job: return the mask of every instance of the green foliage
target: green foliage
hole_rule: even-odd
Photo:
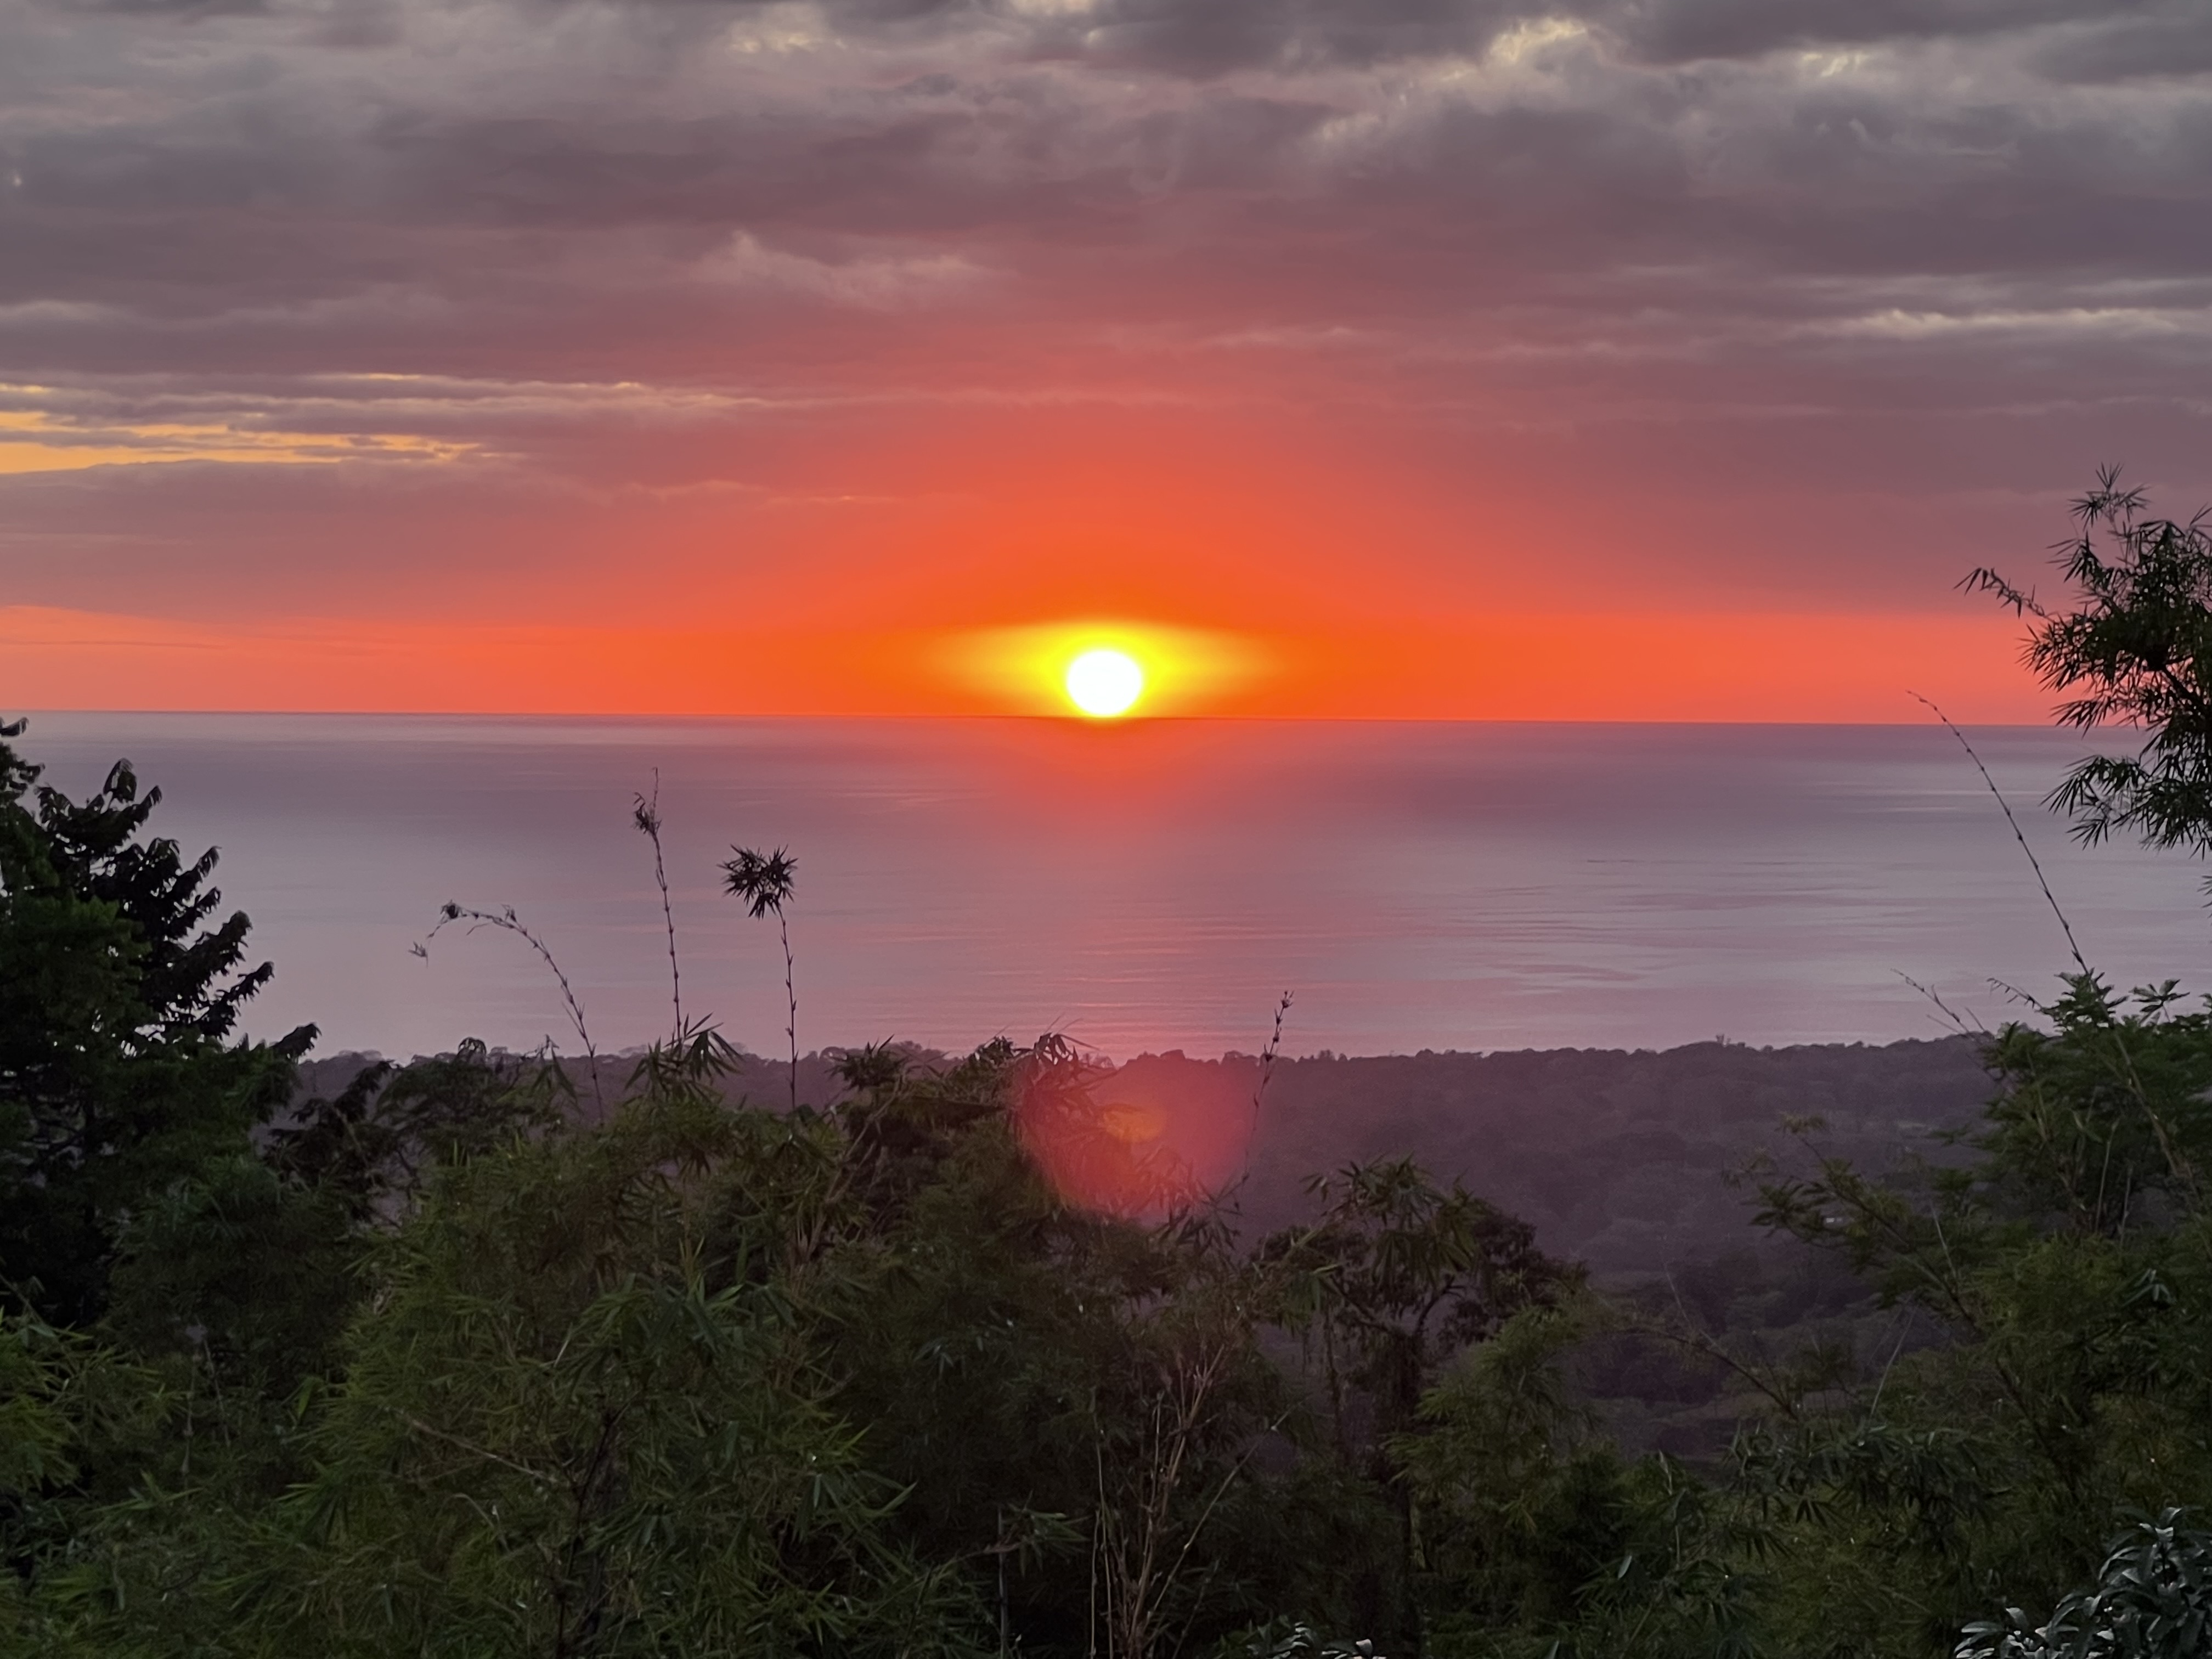
[[[353,1307],[359,1242],[346,1209],[331,1194],[289,1183],[265,1162],[245,1152],[204,1164],[132,1217],[115,1271],[103,1333],[142,1356],[173,1356],[202,1368],[216,1387],[280,1399],[334,1364],[337,1340]]]
[[[30,1618],[22,1583],[40,1527],[35,1510],[45,1493],[74,1476],[74,1436],[65,1407],[66,1381],[55,1334],[31,1319],[0,1315],[0,1656],[28,1650]]]
[[[1449,1358],[1495,1334],[1522,1311],[1550,1304],[1580,1282],[1578,1274],[1535,1249],[1532,1229],[1455,1184],[1441,1188],[1409,1158],[1354,1166],[1309,1184],[1321,1210],[1314,1223],[1277,1234],[1259,1252],[1277,1282],[1278,1319],[1317,1358],[1330,1452],[1346,1470],[1363,1477],[1391,1522],[1357,1567],[1349,1609],[1355,1626],[1378,1640],[1402,1644],[1419,1643],[1424,1618],[1419,1586],[1425,1555],[1420,1483],[1407,1474],[1409,1450],[1429,1427],[1420,1406]]]
[[[574,1105],[574,1085],[559,1066],[491,1053],[481,1039],[465,1039],[453,1054],[419,1060],[403,1068],[382,1061],[363,1067],[334,1098],[310,1098],[281,1117],[266,1137],[264,1158],[270,1168],[292,1183],[329,1197],[356,1221],[365,1221],[414,1200],[435,1170],[498,1149],[521,1137],[548,1132],[563,1121],[564,1109]]]
[[[2114,1546],[2103,1564],[2094,1589],[2069,1593],[2044,1624],[2035,1626],[2020,1609],[2009,1608],[2003,1621],[1978,1621],[1968,1626],[1956,1659],[2195,1659],[2212,1645],[2212,1534],[2183,1528],[2180,1511],[2170,1509],[2153,1521],[2142,1522]]]
[[[1332,1377],[1333,1407],[1340,1444],[1350,1447],[1340,1398],[1346,1382],[1367,1390],[1382,1414],[1376,1429],[1385,1438],[1408,1427],[1443,1359],[1490,1334],[1520,1309],[1555,1297],[1575,1276],[1535,1250],[1532,1229],[1467,1191],[1460,1182],[1442,1189],[1409,1158],[1349,1167],[1333,1178],[1316,1177],[1308,1188],[1322,1207],[1315,1224],[1277,1236],[1266,1249],[1285,1276],[1286,1315],[1292,1327],[1316,1332]]]
[[[870,1269],[836,1249],[807,1251],[777,1211],[755,1205],[747,1176],[815,1131],[720,1106],[696,1073],[678,1088],[650,1087],[603,1131],[532,1139],[454,1169],[377,1256],[378,1315],[356,1333],[346,1372],[310,1431],[316,1470],[262,1531],[266,1558],[240,1589],[261,1651],[443,1654],[957,1653],[964,1606],[959,1584],[902,1556],[881,1534],[897,1489],[864,1465],[808,1336],[811,1316],[850,1301]],[[801,1158],[818,1183],[833,1177],[827,1160]]]
[[[2212,1238],[2194,1173],[2206,1149],[2202,1091],[2212,1079],[2203,1014],[2175,1014],[2169,988],[2117,999],[2091,975],[2079,975],[2045,1012],[2049,1029],[2012,1025],[1991,1039],[1987,1054],[1999,1090],[1972,1158],[1875,1180],[1837,1159],[1821,1160],[1810,1176],[1768,1182],[1762,1220],[1816,1247],[1842,1251],[1896,1304],[1923,1318],[1932,1340],[1887,1367],[1869,1396],[1808,1411],[1746,1442],[1744,1479],[1768,1509],[1793,1526],[1820,1566],[1823,1610],[1846,1607],[1864,1653],[1934,1651],[1995,1594],[2045,1607],[2094,1565],[2106,1529],[2124,1513],[2203,1500],[2212,1486]]]
[[[881,1049],[847,1056],[843,1070],[857,1091],[837,1115],[851,1141],[852,1188],[871,1214],[890,1268],[872,1294],[867,1330],[848,1332],[839,1348],[854,1379],[846,1399],[869,1430],[871,1450],[912,1492],[896,1522],[926,1554],[986,1565],[1001,1618],[1040,1650],[1137,1654],[1203,1638],[1245,1621],[1263,1600],[1252,1579],[1270,1564],[1232,1559],[1255,1442],[1285,1411],[1284,1388],[1258,1346],[1269,1285],[1214,1214],[1186,1212],[1149,1224],[1088,1212],[1060,1194],[1024,1148],[1024,1126],[1048,1109],[1058,1123],[1079,1112],[1089,1073],[1064,1043],[1048,1040],[1025,1052],[998,1042],[942,1074],[918,1073]]]
[[[1272,1626],[1251,1638],[1243,1652],[1255,1659],[1382,1659],[1373,1643],[1364,1638],[1347,1642],[1328,1640],[1306,1623],[1283,1620],[1287,1628]]]
[[[0,1656],[57,1655],[75,1650],[77,1622],[52,1595],[55,1568],[89,1547],[98,1504],[123,1495],[100,1478],[102,1465],[113,1466],[118,1449],[142,1448],[165,1431],[167,1413],[160,1381],[153,1372],[76,1333],[57,1329],[30,1314],[0,1315]],[[33,1576],[41,1565],[50,1570],[43,1585]]]
[[[2212,1145],[2212,1009],[2178,1012],[2179,996],[2172,981],[2118,997],[2094,975],[2069,979],[2065,994],[2045,1010],[2051,1030],[2014,1022],[1999,1032],[1984,1054],[2001,1090],[1990,1110],[1986,1146],[2019,1187],[2016,1201],[2060,1214],[2068,1229],[2113,1237],[2124,1236],[2148,1204],[2154,1222],[2174,1209],[2203,1210],[2202,1173]]]
[[[2135,757],[2091,757],[2076,764],[2051,797],[2053,805],[2073,815],[2080,838],[2096,842],[2116,830],[2134,830],[2152,844],[2212,851],[2212,539],[2202,517],[2185,523],[2148,516],[2142,490],[2119,488],[2118,469],[2101,470],[2096,487],[2074,503],[2080,533],[2063,549],[2061,568],[2079,595],[2073,610],[2056,613],[1989,568],[1974,570],[1965,585],[1996,593],[2017,611],[2035,617],[2027,659],[2049,688],[2071,696],[2057,711],[2061,723],[2086,728],[2116,720],[2148,727],[2150,736]]]
[[[186,862],[172,840],[141,838],[161,793],[140,791],[130,763],[118,761],[100,791],[80,804],[36,781],[40,772],[0,739],[0,1291],[70,1323],[88,1321],[102,1308],[121,1232],[135,1212],[210,1158],[229,1156],[285,1095],[293,1061],[314,1036],[307,1027],[276,1045],[224,1044],[245,1002],[268,981],[268,965],[241,971],[248,921],[242,913],[209,927],[222,896],[209,884],[216,853]]]
[[[1615,1316],[1601,1301],[1583,1293],[1559,1306],[1532,1306],[1508,1321],[1494,1339],[1471,1351],[1422,1404],[1428,1432],[1401,1443],[1412,1483],[1425,1500],[1424,1598],[1438,1610],[1430,1633],[1431,1652],[1447,1656],[1553,1656],[1750,1654],[1765,1540],[1743,1510],[1669,1458],[1624,1459],[1570,1391],[1562,1361]]]

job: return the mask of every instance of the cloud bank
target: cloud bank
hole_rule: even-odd
[[[0,601],[189,620],[227,614],[649,623],[703,608],[749,628],[992,626],[1092,610],[1291,630],[1542,611],[1957,611],[1948,583],[1972,562],[2032,563],[2094,464],[2118,459],[2185,510],[2212,489],[2205,446],[2212,313],[2212,11],[2191,0],[319,0],[0,1]]]

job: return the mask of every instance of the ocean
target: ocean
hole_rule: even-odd
[[[1231,721],[775,720],[45,714],[18,744],[61,788],[82,794],[122,755],[166,796],[155,825],[192,851],[218,846],[225,906],[250,913],[254,954],[278,969],[249,1021],[257,1036],[316,1022],[324,1052],[434,1053],[471,1035],[508,1048],[573,1042],[552,976],[518,938],[448,927],[416,956],[445,902],[516,911],[559,959],[602,1051],[648,1042],[672,1024],[669,962],[649,844],[632,824],[633,796],[659,787],[685,1006],[756,1052],[784,1048],[784,963],[773,920],[753,921],[719,886],[732,845],[788,849],[798,863],[789,918],[803,1050],[897,1036],[947,1048],[1058,1030],[1105,1055],[1261,1050],[1281,993],[1293,994],[1283,1042],[1290,1054],[1665,1047],[1718,1036],[1757,1045],[1932,1036],[1951,1028],[1923,986],[1965,1018],[1996,1024],[2057,988],[2066,943],[1984,781],[1943,728]],[[2212,989],[2212,936],[2196,860],[2124,845],[2078,848],[2039,800],[2087,741],[2081,734],[2012,726],[1969,734],[2014,811],[2092,963],[2122,984],[2171,977]]]

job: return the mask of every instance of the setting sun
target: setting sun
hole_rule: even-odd
[[[1108,647],[1086,650],[1069,662],[1063,681],[1068,697],[1080,711],[1095,718],[1113,718],[1128,712],[1144,690],[1146,677],[1142,666],[1127,653]]]
[[[945,634],[933,641],[929,659],[948,682],[963,685],[1006,712],[1104,720],[1240,712],[1237,702],[1275,671],[1273,659],[1261,641],[1235,635],[1131,617],[1090,617]]]

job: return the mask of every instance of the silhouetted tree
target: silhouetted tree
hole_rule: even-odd
[[[2151,516],[2142,489],[2121,489],[2118,468],[2105,468],[2094,489],[2074,503],[2079,533],[2063,545],[2059,563],[2076,597],[2070,609],[2055,610],[1987,567],[1971,572],[1963,585],[1996,594],[2019,613],[2034,617],[2027,659],[2048,688],[2069,696],[2056,711],[2061,723],[2085,729],[2118,721],[2147,728],[2148,736],[2134,757],[2094,756],[2079,762],[2051,794],[2051,805],[2074,816],[2075,835],[2094,843],[2117,830],[2134,830],[2153,845],[2212,851],[2212,541],[2203,513],[2185,522]]]
[[[796,860],[781,848],[770,854],[733,847],[734,858],[723,863],[726,891],[746,904],[751,917],[757,920],[773,912],[778,921],[785,963],[787,1005],[787,1036],[790,1047],[790,1099],[794,1110],[797,1105],[798,1058],[794,969],[784,906],[793,895]]]
[[[222,894],[208,883],[218,857],[213,849],[186,861],[173,840],[143,835],[161,794],[143,793],[128,761],[118,761],[98,791],[81,803],[37,781],[40,771],[0,739],[0,1293],[34,1299],[49,1318],[83,1324],[100,1311],[120,1231],[171,1184],[213,1157],[232,1153],[287,1096],[294,1062],[313,1043],[314,1028],[302,1026],[276,1044],[228,1042],[244,1003],[269,981],[270,965],[243,969],[249,921],[242,912],[215,923]]]

